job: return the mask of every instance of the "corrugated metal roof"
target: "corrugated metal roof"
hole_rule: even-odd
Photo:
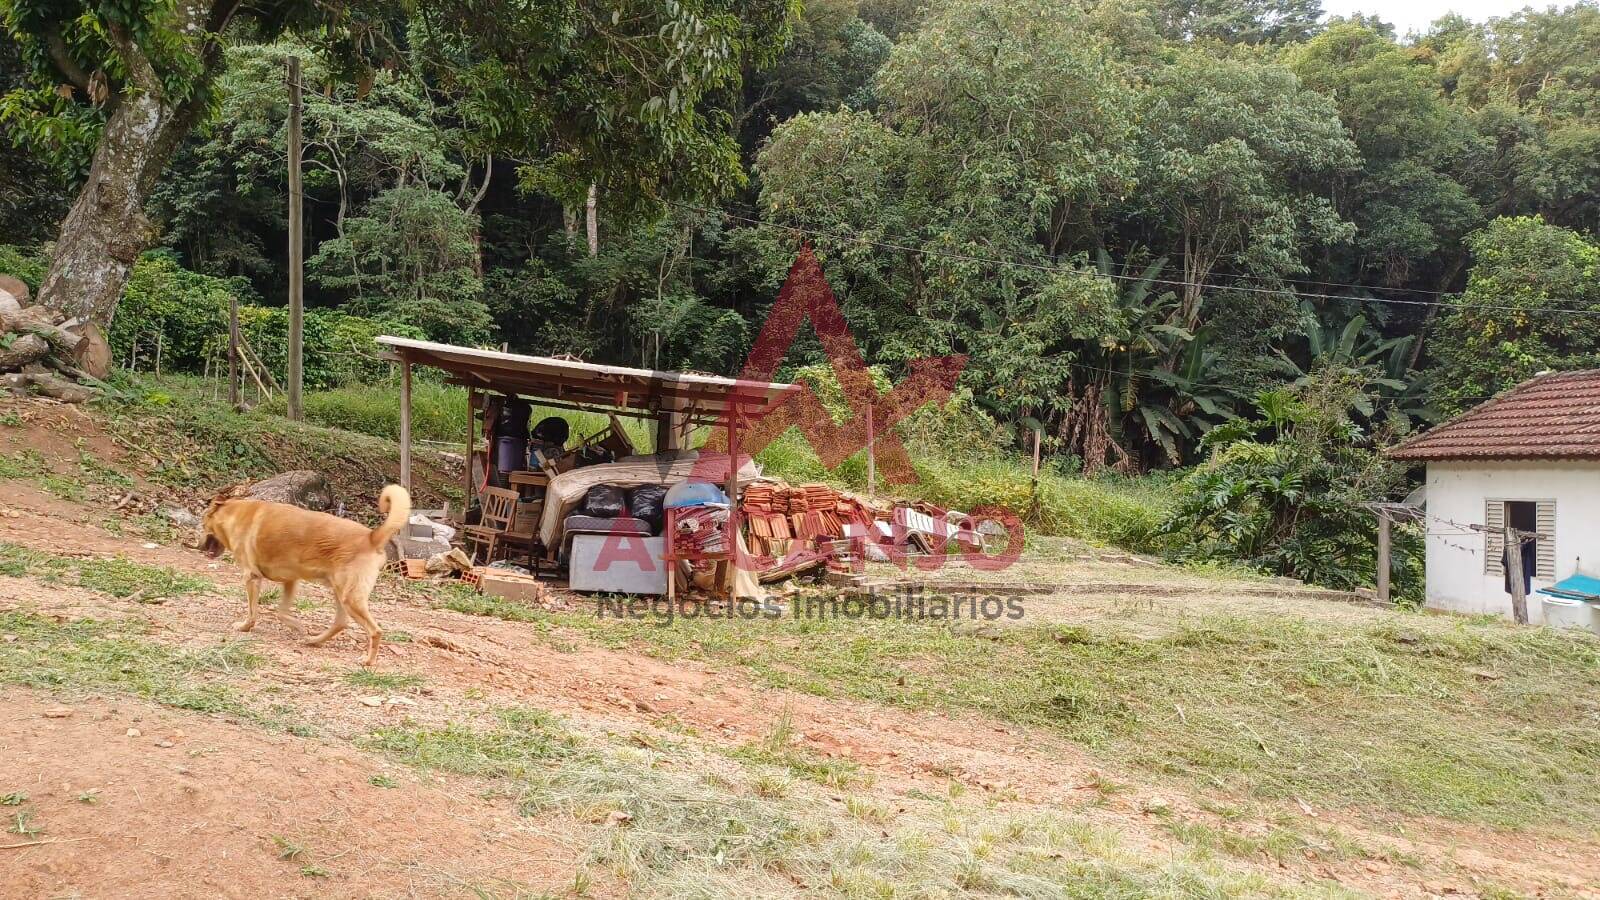
[[[1600,368],[1537,376],[1464,413],[1401,443],[1388,454],[1394,459],[1413,461],[1476,459],[1600,459]]]
[[[384,335],[375,340],[411,363],[436,367],[449,373],[455,383],[538,398],[644,410],[724,412],[733,398],[742,407],[760,407],[795,389],[794,385],[699,374],[604,365],[480,349]]]

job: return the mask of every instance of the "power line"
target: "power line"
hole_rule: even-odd
[[[873,239],[859,234],[848,234],[769,222],[724,210],[716,210],[671,200],[663,200],[664,204],[707,215],[717,215],[756,227],[764,227],[806,237],[820,237],[924,256],[978,264],[1011,266],[1056,274],[1070,274],[1123,281],[1142,282],[1186,288],[1192,286],[1187,282],[1112,273],[1089,272],[1069,267],[996,257],[987,257],[942,250],[935,250]],[[1296,291],[1290,289],[1240,285],[1223,285],[1200,281],[1197,286],[1214,290],[1312,299],[1343,300],[1356,302],[1452,309],[1463,308],[1454,303]],[[1529,308],[1490,304],[1475,304],[1465,309],[1548,314],[1600,316],[1600,309]]]

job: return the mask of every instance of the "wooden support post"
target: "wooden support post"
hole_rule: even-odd
[[[1376,578],[1376,587],[1377,599],[1382,602],[1389,602],[1391,598],[1390,578],[1391,574],[1391,520],[1386,511],[1378,509],[1377,567]]]
[[[287,76],[289,91],[288,145],[288,303],[289,309],[287,415],[291,420],[299,421],[303,418],[302,397],[303,310],[302,101],[301,68],[298,56],[290,56],[287,62]]]
[[[1506,555],[1506,575],[1511,588],[1512,610],[1515,621],[1519,624],[1528,624],[1529,620],[1522,568],[1522,531],[1506,525],[1503,530],[1503,538]]]
[[[1032,476],[1035,481],[1038,479],[1041,460],[1041,451],[1042,429],[1036,427],[1033,431]]]
[[[739,507],[738,490],[739,452],[739,419],[741,410],[736,400],[730,398],[728,426],[728,453],[729,467],[726,486],[729,508],[727,540],[728,563],[727,580],[728,594],[730,601],[734,600],[735,568],[738,564]]]
[[[239,343],[240,337],[238,297],[230,292],[228,365],[229,373],[229,405],[237,411],[241,407],[242,401],[240,390],[240,358]]]
[[[411,401],[412,381],[412,367],[410,359],[407,357],[402,360],[401,377],[400,429],[400,485],[409,492],[411,488],[411,445],[412,405]]]
[[[472,468],[475,450],[478,397],[476,390],[467,388],[467,406],[468,416],[467,420],[464,483],[462,521],[465,522],[465,514],[474,499],[475,487]]]

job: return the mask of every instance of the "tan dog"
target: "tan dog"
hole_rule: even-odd
[[[310,646],[321,645],[342,631],[353,617],[369,635],[364,666],[374,665],[382,634],[368,611],[368,599],[385,561],[384,545],[405,526],[411,511],[411,498],[403,487],[389,484],[381,492],[377,507],[387,518],[373,530],[352,521],[290,505],[240,496],[240,487],[226,490],[212,501],[202,521],[202,551],[215,559],[226,549],[246,575],[247,617],[233,624],[234,629],[247,632],[256,625],[262,579],[280,583],[283,589],[275,617],[298,632],[293,616],[293,596],[300,581],[320,581],[332,589],[337,607],[333,621],[327,631],[306,642]]]

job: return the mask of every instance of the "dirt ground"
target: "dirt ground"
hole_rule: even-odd
[[[871,792],[888,801],[961,783],[1015,810],[1068,808],[1120,833],[1128,845],[1153,856],[1169,852],[1175,841],[1150,812],[1171,807],[1200,820],[1209,816],[1198,799],[1109,768],[1056,736],[976,716],[921,712],[755,686],[735,672],[600,646],[577,633],[430,608],[389,584],[374,597],[374,613],[386,630],[410,638],[386,644],[381,671],[422,676],[422,687],[397,698],[350,684],[364,640],[355,628],[319,649],[302,646],[288,629],[266,616],[247,642],[266,662],[230,680],[241,693],[289,706],[315,729],[308,737],[122,696],[66,695],[16,687],[0,689],[0,794],[19,791],[49,830],[33,839],[11,832],[0,837],[0,897],[385,897],[494,895],[568,891],[585,849],[558,819],[529,819],[471,778],[422,773],[357,746],[361,735],[402,720],[427,726],[481,719],[497,708],[528,707],[563,716],[577,730],[599,734],[690,735],[709,746],[737,747],[758,739],[786,716],[807,751],[851,761],[873,776]],[[1532,896],[1600,896],[1600,843],[1557,844],[1445,822],[1410,821],[1403,836],[1371,832],[1359,817],[1290,806],[1228,826],[1263,833],[1284,814],[1397,848],[1409,862],[1303,854],[1248,863],[1274,880],[1329,880],[1361,895],[1414,897],[1481,894],[1479,884],[1493,884]],[[177,543],[113,533],[100,503],[59,499],[29,480],[0,481],[0,541],[72,557],[122,557],[215,580],[217,591],[151,605],[30,578],[0,577],[0,611],[29,610],[60,618],[139,619],[149,640],[189,648],[216,647],[243,608],[237,572]],[[1164,604],[1179,618],[1187,604],[1229,602],[1216,584],[1200,581],[1189,593],[1068,590],[1038,607],[1061,617],[1114,615],[1119,603]],[[1076,584],[1161,584],[1160,573],[1140,565],[1100,566],[1078,560]],[[53,462],[68,459],[47,430],[3,429],[0,450],[31,446]],[[313,587],[299,619],[309,631],[329,616],[324,589]],[[1360,606],[1306,602],[1323,616],[1368,615]],[[590,895],[626,894],[625,886],[603,880],[585,887]],[[370,783],[377,774],[404,785],[401,791]],[[1099,788],[1108,778],[1128,787],[1108,796]],[[116,446],[96,446],[114,463]],[[1234,602],[1270,603],[1247,593]]]

